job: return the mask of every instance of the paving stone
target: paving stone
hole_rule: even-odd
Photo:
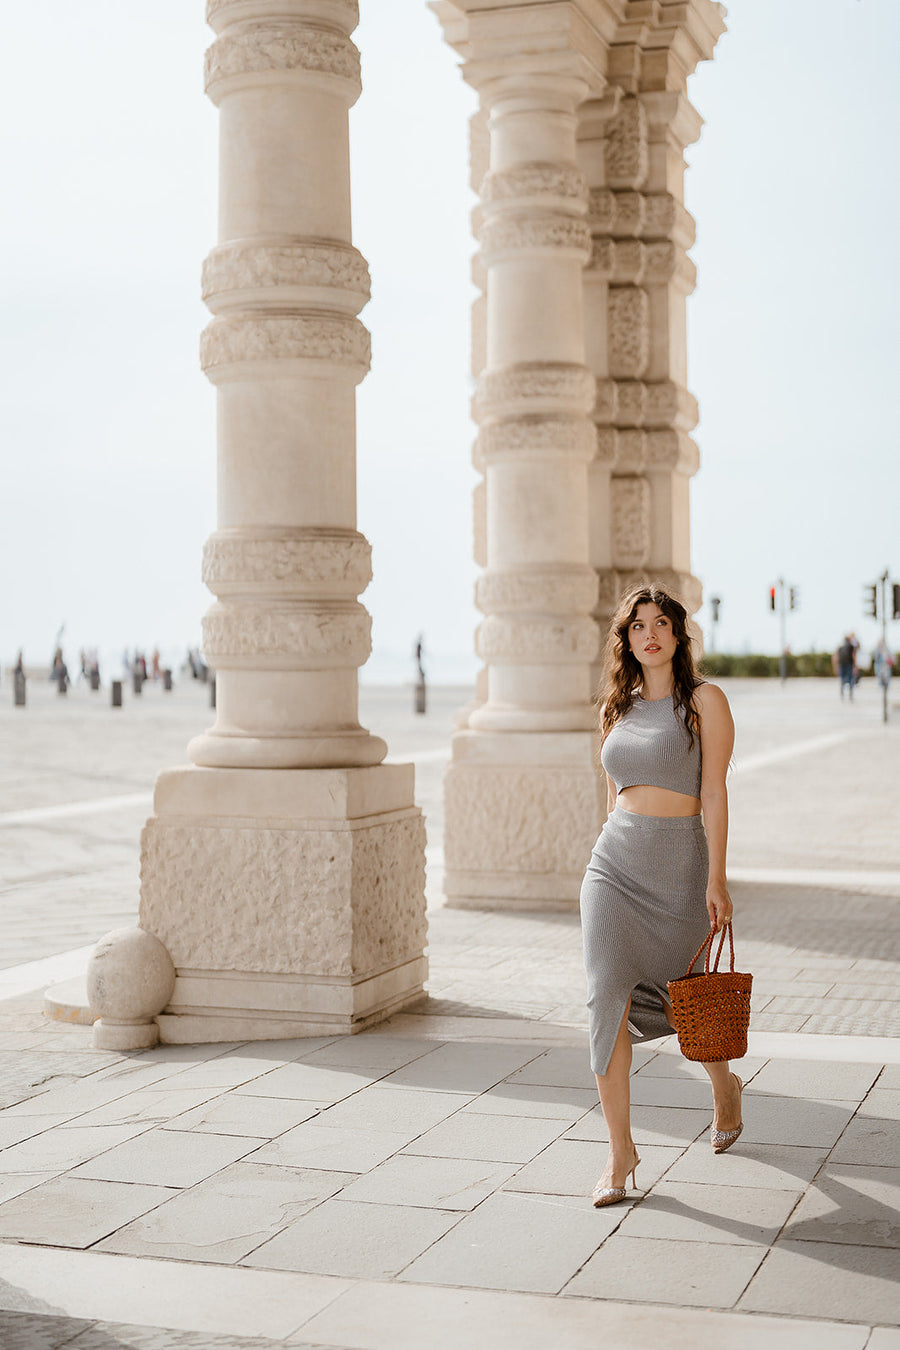
[[[631,1103],[635,1106],[673,1107],[693,1109],[706,1109],[712,1115],[712,1091],[710,1081],[704,1072],[702,1079],[698,1077],[670,1078],[646,1076],[642,1074],[633,1075],[630,1082]]]
[[[622,1236],[711,1243],[769,1245],[774,1241],[800,1198],[801,1191],[744,1187],[737,1193],[730,1185],[698,1184],[672,1182],[667,1179],[656,1184],[639,1205],[634,1206],[619,1230]]]
[[[138,1216],[170,1199],[174,1192],[166,1188],[81,1179],[70,1176],[62,1176],[50,1180],[0,1205],[0,1238],[75,1248],[88,1247]]]
[[[412,1208],[394,1204],[353,1203],[348,1200],[336,1199],[327,1201],[259,1247],[241,1264],[258,1268],[301,1271],[359,1278],[384,1279],[395,1275],[459,1221],[458,1213],[428,1208]]]
[[[742,1136],[726,1154],[713,1154],[708,1138],[702,1138],[688,1148],[671,1167],[666,1176],[666,1181],[685,1182],[795,1191],[809,1183],[825,1160],[828,1151],[823,1148],[810,1148],[776,1144],[745,1144]]]
[[[663,1052],[653,1056],[634,1071],[641,1079],[658,1078],[695,1079],[706,1084],[710,1083],[709,1078],[701,1063],[685,1059],[681,1054]],[[767,1061],[765,1057],[748,1055],[732,1062],[732,1068],[739,1073],[745,1083],[751,1080]]]
[[[828,1164],[819,1174],[793,1214],[784,1235],[788,1239],[863,1245],[900,1249],[900,1172],[895,1166],[859,1167]]]
[[[524,1163],[533,1158],[562,1133],[565,1127],[563,1122],[536,1118],[479,1115],[473,1111],[454,1115],[419,1137],[405,1148],[404,1153],[428,1156],[478,1159],[490,1161]]]
[[[516,1165],[463,1159],[425,1158],[407,1155],[398,1155],[346,1186],[341,1197],[356,1202],[395,1204],[451,1210],[471,1210],[496,1190],[516,1172]]]
[[[829,1161],[836,1163],[883,1165],[900,1158],[900,1121],[893,1119],[885,1119],[857,1114],[850,1122],[831,1154]]]
[[[552,1293],[557,1293],[617,1226],[628,1211],[614,1206],[597,1211],[583,1198],[503,1193],[492,1195],[404,1271],[402,1279],[435,1284]]]
[[[342,1173],[260,1166],[238,1161],[194,1187],[171,1197],[152,1213],[123,1227],[100,1245],[100,1250],[141,1256],[233,1264],[327,1198],[338,1192],[353,1177]]]
[[[750,1091],[776,1096],[796,1097],[825,1100],[842,1100],[857,1103],[864,1097],[879,1075],[880,1066],[864,1063],[853,1063],[824,1060],[804,1061],[799,1060],[771,1059],[755,1076]]]
[[[56,1113],[42,1116],[15,1116],[7,1118],[4,1114],[0,1114],[0,1151],[38,1135],[63,1123],[71,1118],[65,1113]]]
[[[196,1134],[156,1128],[111,1150],[78,1168],[73,1175],[103,1180],[136,1182],[179,1188],[191,1186],[250,1152],[265,1141],[243,1137]]]
[[[330,1127],[371,1130],[404,1135],[404,1143],[408,1143],[458,1110],[471,1099],[461,1094],[433,1092],[422,1089],[405,1089],[380,1085],[368,1087],[354,1095],[352,1099],[340,1102],[330,1108],[319,1117],[322,1124]]]
[[[507,1081],[513,1085],[531,1084],[540,1086],[588,1089],[596,1087],[594,1077],[591,1072],[587,1049],[579,1050],[559,1048],[546,1051],[523,1068],[509,1075]]]
[[[875,1087],[871,1090],[858,1109],[858,1115],[868,1117],[885,1120],[900,1120],[900,1090],[887,1090],[881,1088],[881,1078]]]
[[[561,1139],[553,1143],[531,1162],[518,1170],[513,1178],[504,1186],[504,1190],[556,1195],[590,1196],[605,1164],[608,1149],[601,1143]],[[637,1191],[628,1195],[648,1190],[667,1170],[679,1156],[679,1148],[643,1147],[640,1151],[641,1162],[637,1174]]]
[[[175,1115],[188,1111],[215,1096],[217,1088],[175,1090],[149,1087],[139,1089],[77,1117],[72,1122],[80,1125],[145,1124],[150,1125],[171,1119]]]
[[[885,1066],[882,1071],[877,1081],[877,1087],[879,1090],[900,1091],[900,1063]]]
[[[388,1072],[432,1053],[441,1044],[413,1039],[386,1035],[376,1032],[364,1032],[333,1041],[327,1046],[303,1056],[305,1063],[366,1069],[370,1071],[374,1069],[383,1069]]]
[[[55,1128],[0,1151],[0,1173],[20,1173],[37,1170],[48,1172],[61,1172],[111,1150],[143,1132],[147,1126],[108,1126]]]
[[[566,1287],[563,1294],[648,1303],[670,1303],[685,1307],[729,1308],[733,1306],[766,1255],[766,1247],[761,1245],[730,1245],[718,1242],[712,1252],[704,1243],[639,1237],[633,1238],[613,1234]]]
[[[169,1117],[167,1128],[225,1135],[240,1135],[272,1140],[318,1114],[328,1103],[295,1102],[289,1099],[248,1096],[234,1091],[210,1099],[193,1109]]]
[[[686,1146],[711,1127],[711,1110],[671,1107],[636,1106],[631,1109],[632,1134],[637,1145]],[[565,1133],[565,1139],[591,1140],[604,1143],[608,1141],[608,1130],[601,1110],[598,1105]]]
[[[37,1186],[50,1179],[53,1173],[44,1173],[34,1172],[25,1174],[12,1174],[0,1175],[0,1203],[1,1203]]]
[[[775,1245],[738,1304],[741,1309],[845,1320],[849,1314],[855,1322],[896,1326],[900,1321],[900,1302],[898,1296],[896,1251],[873,1247],[804,1241],[799,1242],[784,1240]]]
[[[560,1087],[543,1087],[535,1085],[519,1085],[504,1081],[481,1095],[461,1110],[460,1115],[475,1114],[495,1114],[507,1117],[519,1116],[575,1122],[597,1104],[597,1090]]]
[[[854,1112],[854,1105],[845,1101],[825,1101],[792,1097],[767,1096],[745,1091],[743,1102],[744,1129],[741,1138],[742,1144],[765,1143],[795,1145],[805,1147],[831,1147],[841,1135]]]
[[[305,1167],[352,1173],[366,1173],[399,1151],[407,1141],[407,1134],[361,1129],[338,1128],[317,1121],[299,1125],[256,1151],[253,1156],[255,1162],[293,1167]]]
[[[4,1350],[274,1350],[283,1349],[284,1341],[267,1338],[211,1335],[207,1333],[49,1316],[29,1313],[0,1311],[0,1344]],[[315,1347],[295,1340],[291,1342],[293,1350],[342,1350],[318,1343]]]
[[[336,1103],[353,1096],[379,1080],[382,1071],[374,1070],[370,1073],[315,1064],[304,1064],[292,1062],[278,1066],[240,1085],[237,1090],[244,1095],[279,1098],[316,1103]]]
[[[63,1346],[70,1346],[75,1336],[91,1324],[84,1321],[60,1317],[49,1317],[20,1312],[0,1311],[0,1345],[5,1350],[62,1350]],[[109,1341],[110,1350],[113,1350],[114,1342]]]
[[[900,1329],[883,1327],[874,1327],[870,1338],[866,1344],[866,1350],[900,1350]]]
[[[469,1043],[446,1044],[394,1071],[384,1081],[385,1086],[428,1089],[445,1092],[454,1091],[469,1094],[480,1093],[494,1086],[538,1056],[538,1052],[534,1047]]]
[[[795,1014],[773,1013],[766,1011],[755,1012],[752,1019],[752,1030],[757,1031],[791,1033],[799,1032],[806,1029],[809,1021],[809,1016],[805,1014]]]

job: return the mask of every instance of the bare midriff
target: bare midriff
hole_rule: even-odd
[[[671,790],[647,785],[638,785],[619,790],[615,804],[628,812],[640,815],[664,817],[687,817],[701,814],[701,803],[698,798]]]

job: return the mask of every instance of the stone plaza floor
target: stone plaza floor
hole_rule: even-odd
[[[32,681],[27,709],[15,709],[6,679],[0,696],[0,1350],[218,1350],[286,1345],[338,1350],[581,1350],[588,1347],[796,1350],[900,1350],[900,708],[885,728],[874,686],[863,684],[853,705],[839,703],[836,681],[724,681],[737,721],[730,852],[738,967],[754,970],[754,1009],[741,1140],[726,1156],[711,1154],[709,1086],[669,1041],[636,1050],[632,1110],[641,1163],[628,1203],[595,1212],[587,1197],[604,1163],[604,1130],[587,1058],[578,915],[450,910],[442,904],[440,779],[461,690],[432,690],[427,717],[414,717],[411,690],[364,689],[363,722],[387,738],[394,758],[414,760],[429,833],[430,996],[388,1023],[356,1037],[174,1048],[126,1054],[93,1051],[88,1027],[49,1020],[42,1011],[45,986],[81,975],[92,942],[109,928],[135,922],[138,842],[156,771],[183,761],[186,740],[208,722],[208,691],[191,683],[129,699],[122,711],[78,686],[65,698]]]

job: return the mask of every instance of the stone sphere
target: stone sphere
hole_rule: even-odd
[[[170,1001],[175,985],[175,970],[167,949],[154,935],[138,927],[113,930],[99,940],[89,960],[87,971],[87,996],[93,1015],[115,1023],[145,1022],[155,1017]]]

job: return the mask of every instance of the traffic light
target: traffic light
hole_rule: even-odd
[[[772,586],[769,590],[769,596],[770,608],[772,611],[776,611],[776,587]]]
[[[893,583],[892,589],[893,605],[893,611],[892,616],[894,620],[900,619],[900,583]]]
[[[864,614],[871,617],[876,618],[878,613],[877,598],[877,584],[864,585],[863,592]]]
[[[795,610],[799,609],[799,588],[795,586],[791,586],[789,590],[789,610]]]

